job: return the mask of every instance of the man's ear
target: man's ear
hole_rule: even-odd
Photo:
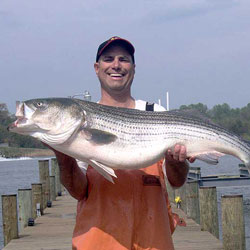
[[[95,64],[94,62],[94,68],[97,75],[99,71],[99,63],[97,61]]]

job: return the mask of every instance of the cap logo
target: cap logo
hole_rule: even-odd
[[[110,40],[112,41],[118,39],[120,37],[114,36],[116,37],[112,37]]]

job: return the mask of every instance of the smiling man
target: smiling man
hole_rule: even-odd
[[[137,170],[115,170],[117,177],[114,184],[108,181],[89,165],[83,172],[79,167],[80,163],[77,164],[76,160],[59,152],[55,152],[59,163],[62,182],[72,196],[78,200],[76,223],[72,239],[73,249],[82,250],[128,250],[133,249],[142,250],[146,249],[163,250],[173,250],[172,234],[176,225],[170,207],[166,190],[165,181],[166,177],[173,186],[178,187],[184,184],[188,171],[188,164],[186,160],[186,147],[176,144],[173,151],[169,150],[165,155],[166,167],[162,161],[143,169]],[[162,111],[166,109],[156,104],[150,104],[141,100],[135,100],[131,94],[131,87],[135,72],[134,46],[128,41],[119,37],[113,37],[99,46],[94,67],[101,85],[101,98],[99,103],[105,105],[151,111]]]
[[[101,84],[101,97],[100,104],[104,104],[108,105],[110,102],[110,105],[124,107],[135,108],[135,101],[131,95],[131,87],[135,72],[134,55],[134,49],[132,45],[127,41],[118,37],[114,37],[100,45],[97,53],[96,62],[94,65],[96,73],[98,77]],[[117,105],[114,105],[114,100]]]

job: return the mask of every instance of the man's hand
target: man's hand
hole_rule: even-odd
[[[169,162],[173,161],[180,162],[185,162],[185,160],[187,160],[191,163],[193,163],[195,161],[195,157],[192,157],[188,158],[187,156],[186,147],[184,145],[176,144],[173,150],[173,153],[171,149],[168,150],[165,155],[167,161]]]
[[[193,157],[188,158],[187,155],[186,148],[184,145],[176,144],[173,149],[173,150],[170,149],[166,152],[165,157],[166,167],[166,171],[168,179],[172,186],[177,187],[178,187],[182,186],[185,182],[186,181],[189,169],[189,166],[186,160],[187,160],[191,163],[195,161],[195,158]]]

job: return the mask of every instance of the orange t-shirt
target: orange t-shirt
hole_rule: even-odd
[[[176,224],[172,215],[170,206],[167,195],[162,168],[162,161],[149,167],[138,170],[116,170],[117,179],[113,177],[115,184],[113,184],[108,181],[90,166],[87,171],[88,187],[88,192],[85,199],[78,202],[76,222],[72,242],[72,249],[77,250],[125,250],[130,249],[142,250],[147,249],[158,250],[173,250],[174,248],[171,235],[175,228]]]

